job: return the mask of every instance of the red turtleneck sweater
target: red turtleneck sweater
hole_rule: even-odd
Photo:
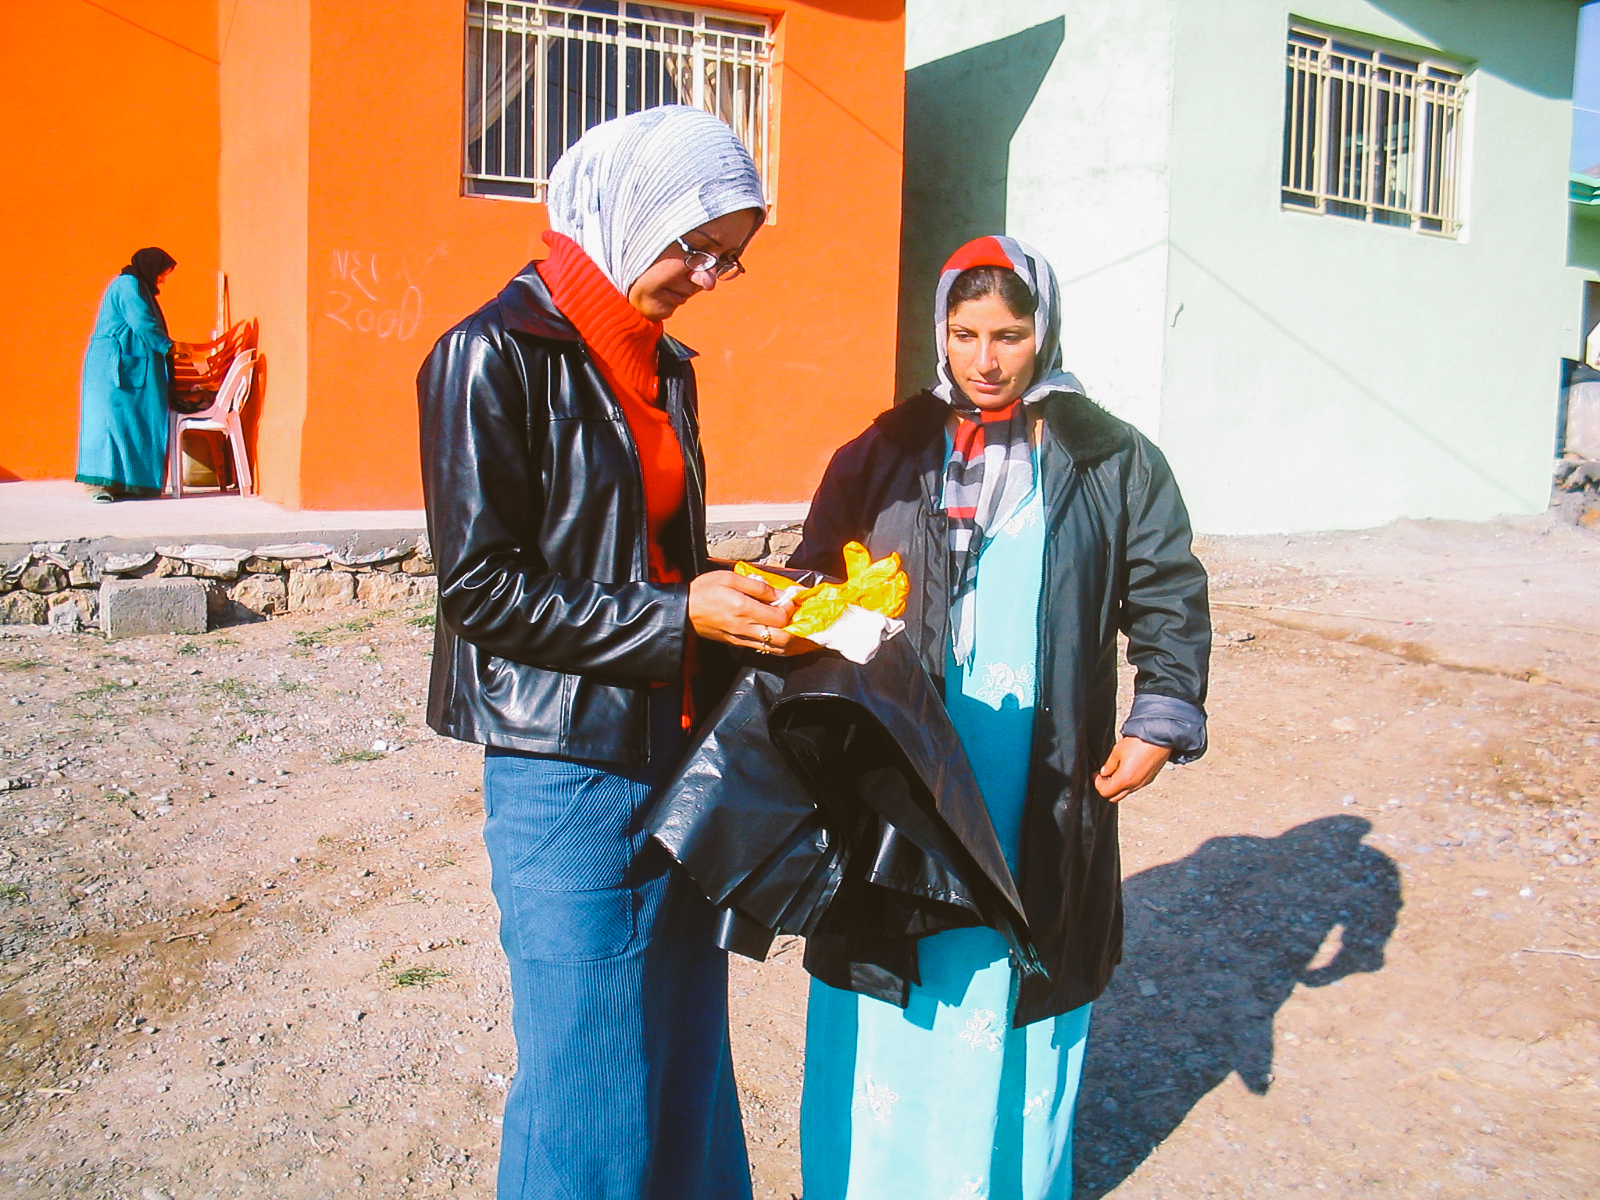
[[[651,580],[660,583],[683,582],[684,572],[667,558],[662,541],[663,529],[683,511],[686,496],[684,457],[668,414],[658,403],[658,346],[664,327],[640,315],[574,240],[553,231],[542,235],[552,254],[537,266],[557,308],[574,324],[620,404],[638,450],[645,489]]]

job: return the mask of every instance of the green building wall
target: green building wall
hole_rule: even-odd
[[[915,265],[948,254],[959,219],[920,191],[915,80],[951,58],[1043,29],[1061,37],[1029,107],[1009,131],[988,122],[989,136],[1010,137],[1003,181],[1006,229],[1049,255],[1064,286],[1066,360],[1094,397],[1156,438],[1172,461],[1199,529],[1218,533],[1363,528],[1403,517],[1480,519],[1547,506],[1562,356],[1575,353],[1581,288],[1568,264],[1567,168],[1578,0],[1053,0],[1015,0],[999,6],[963,0],[912,0],[908,5],[908,137],[902,359],[932,293]],[[1468,68],[1466,226],[1455,240],[1284,209],[1280,203],[1285,37],[1291,17],[1435,50]],[[945,120],[946,138],[958,145],[986,134],[979,105],[966,105],[976,121]]]
[[[1557,0],[1392,1],[1304,0],[1292,7],[1257,0],[1213,0],[1180,11],[1174,90],[1169,315],[1182,309],[1167,338],[1160,434],[1202,526],[1228,532],[1373,526],[1400,517],[1481,518],[1542,511],[1548,503],[1565,325],[1573,320],[1566,259],[1571,86],[1578,4]],[[1285,33],[1291,13],[1303,19],[1437,50],[1468,65],[1466,227],[1456,240],[1284,209],[1279,204]]]

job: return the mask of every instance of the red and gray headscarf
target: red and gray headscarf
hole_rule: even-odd
[[[1029,406],[1055,392],[1083,393],[1077,378],[1061,368],[1059,290],[1051,267],[1036,250],[1010,237],[990,236],[971,241],[956,252],[944,266],[937,289],[935,307],[939,383],[933,390],[961,419],[946,466],[942,499],[948,520],[952,565],[951,617],[956,662],[970,667],[975,641],[974,595],[981,552],[987,541],[1031,499],[1036,485]],[[1024,395],[1005,409],[988,412],[977,407],[958,386],[946,354],[950,292],[960,273],[978,267],[998,267],[1015,271],[1035,297],[1036,373]]]

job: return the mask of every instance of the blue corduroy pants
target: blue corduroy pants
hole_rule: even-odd
[[[511,977],[518,1062],[505,1113],[497,1200],[750,1200],[751,1185],[729,1047],[726,956],[715,944],[713,908],[669,857],[645,836],[640,817],[652,788],[674,764],[683,744],[676,704],[652,703],[653,745],[663,749],[645,769],[630,774],[580,762],[490,748],[485,760],[486,839]]]

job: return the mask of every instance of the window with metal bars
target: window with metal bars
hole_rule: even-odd
[[[610,118],[665,104],[688,104],[720,117],[736,130],[770,187],[769,135],[771,24],[751,15],[677,6],[632,4],[621,0],[578,0],[526,3],[468,0],[466,34],[464,192],[540,200],[552,165],[587,129]]]
[[[1426,56],[1352,41],[1341,35],[1295,24],[1288,35],[1281,203],[1288,208],[1449,236],[1458,235],[1461,225],[1466,86],[1462,69]]]

